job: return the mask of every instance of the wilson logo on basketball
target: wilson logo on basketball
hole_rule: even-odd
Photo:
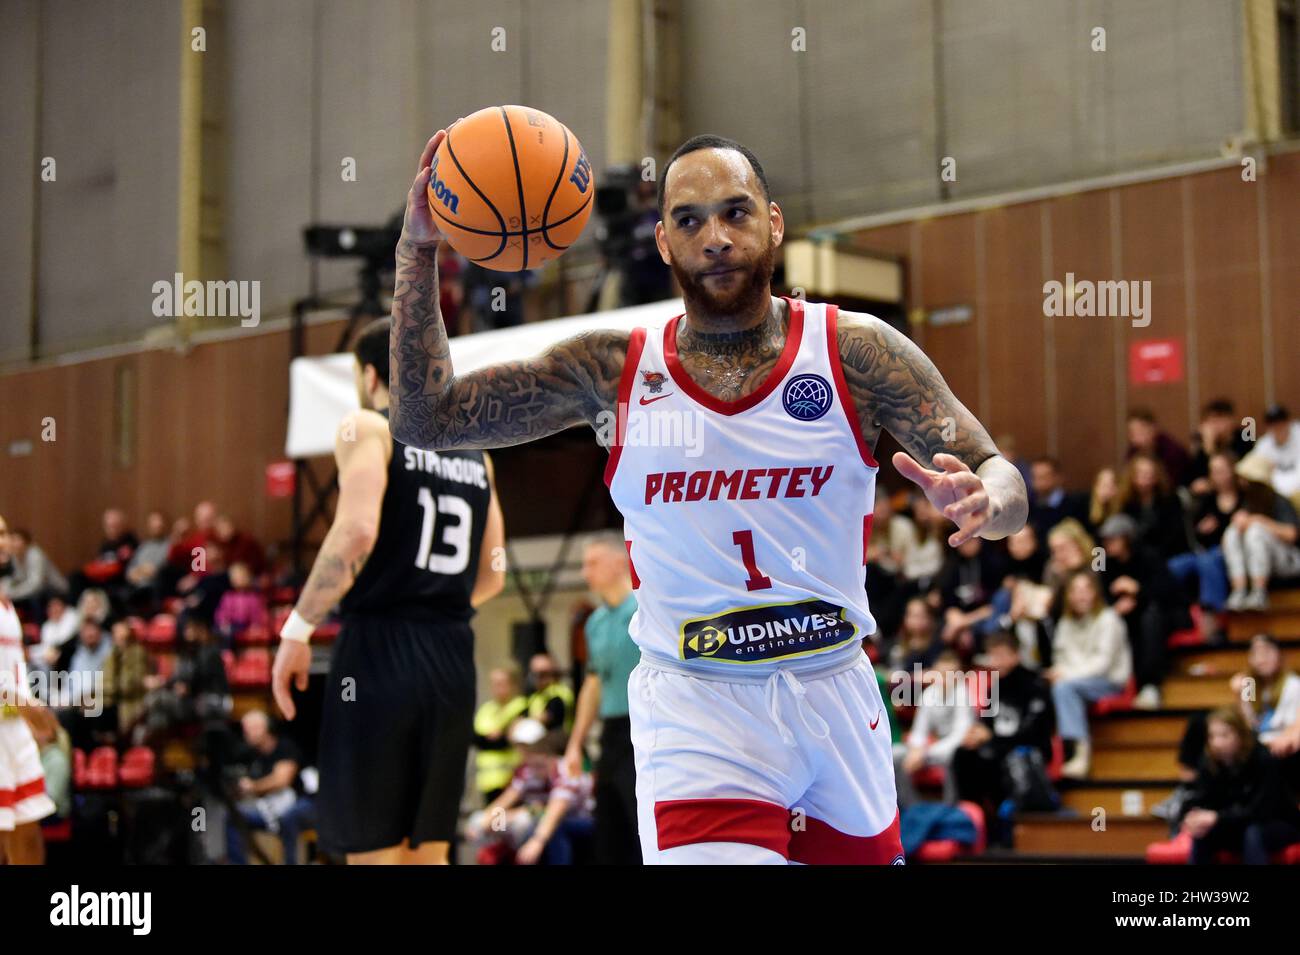
[[[456,214],[459,203],[459,196],[449,188],[443,180],[438,177],[438,168],[440,157],[435,157],[430,169],[429,189],[433,194],[452,214]]]
[[[579,155],[573,171],[569,179],[581,193],[586,193],[591,179],[591,167],[583,149]]]

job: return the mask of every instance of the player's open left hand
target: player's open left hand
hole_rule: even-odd
[[[300,693],[307,691],[311,657],[310,645],[298,641],[281,639],[272,670],[272,689],[274,699],[281,712],[287,720],[293,720],[297,712],[290,688],[291,681]]]
[[[979,535],[991,518],[990,499],[981,479],[963,462],[952,454],[940,453],[933,456],[934,469],[925,468],[906,453],[901,451],[894,454],[893,463],[900,474],[920,487],[931,504],[959,528],[948,539],[949,545],[955,547]]]

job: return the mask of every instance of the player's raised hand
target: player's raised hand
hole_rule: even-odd
[[[927,469],[901,450],[893,455],[893,464],[900,474],[920,487],[929,501],[949,520],[957,525],[958,531],[948,537],[949,545],[955,547],[977,536],[990,519],[990,500],[982,481],[967,465],[955,456],[945,453],[934,454],[933,461],[936,469]]]
[[[272,670],[272,689],[275,702],[287,720],[294,720],[296,713],[296,707],[290,691],[291,682],[301,693],[307,691],[311,656],[309,644],[293,640],[281,639]]]
[[[446,238],[439,228],[428,206],[427,191],[430,175],[430,167],[434,154],[447,135],[449,127],[437,131],[426,143],[421,155],[415,179],[408,193],[402,237],[416,245],[428,245],[442,241]]]

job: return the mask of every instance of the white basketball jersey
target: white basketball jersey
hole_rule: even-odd
[[[14,607],[7,599],[0,597],[0,707],[13,704],[27,697],[27,679],[21,623]]]
[[[662,328],[634,330],[620,385],[617,435],[606,470],[606,483],[622,515],[638,607],[629,630],[643,652],[673,659],[704,669],[822,665],[833,655],[859,653],[861,638],[875,630],[864,588],[864,568],[878,466],[862,439],[839,359],[835,306],[790,300],[787,345],[761,387],[732,403],[715,398],[694,382],[677,359],[676,335],[681,315]]]

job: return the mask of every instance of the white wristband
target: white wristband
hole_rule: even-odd
[[[316,626],[304,619],[295,608],[282,627],[280,634],[281,639],[307,644]]]

